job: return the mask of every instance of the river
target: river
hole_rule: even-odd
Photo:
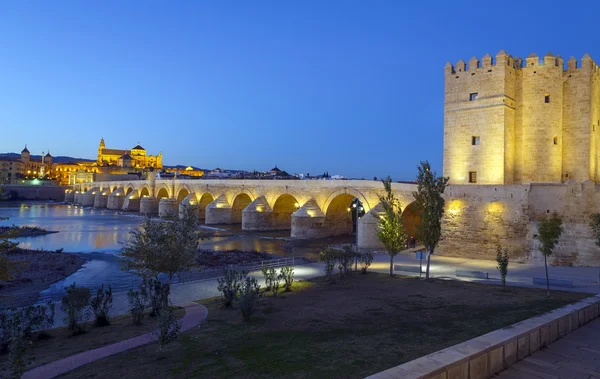
[[[96,288],[103,284],[110,285],[116,290],[128,288],[139,280],[132,274],[120,270],[118,254],[121,247],[128,239],[129,231],[139,226],[144,219],[142,215],[102,209],[86,208],[61,203],[41,202],[1,202],[0,207],[0,218],[10,218],[0,221],[0,225],[35,226],[59,232],[41,236],[20,238],[16,239],[22,248],[53,250],[62,249],[66,252],[80,253],[90,259],[81,269],[68,277],[52,285],[46,292],[61,292],[64,287],[74,282],[81,286]],[[289,236],[289,231],[265,232],[242,232],[239,225],[212,225],[205,229],[213,235],[209,238],[200,242],[200,248],[217,251],[230,250],[263,251],[282,256],[294,256],[315,260],[320,250],[329,244],[351,242],[352,236],[344,236],[324,239],[302,240],[292,240]]]

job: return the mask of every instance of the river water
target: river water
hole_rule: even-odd
[[[121,271],[118,256],[121,247],[128,239],[129,231],[139,226],[144,219],[141,215],[101,209],[87,208],[60,203],[40,202],[17,203],[3,202],[0,206],[0,218],[10,218],[0,221],[0,225],[35,226],[59,232],[42,236],[20,238],[16,239],[22,248],[53,250],[62,249],[66,252],[80,253],[90,259],[80,270],[65,279],[54,284],[46,291],[61,292],[64,287],[74,282],[79,286],[96,288],[103,284],[110,285],[116,290],[128,288],[139,280],[131,273]],[[294,256],[315,260],[322,248],[330,244],[351,242],[352,237],[345,236],[326,239],[304,240],[290,240],[288,231],[250,233],[241,231],[239,225],[206,226],[207,231],[212,234],[210,238],[199,243],[201,248],[218,251],[229,250],[263,251],[282,256]]]

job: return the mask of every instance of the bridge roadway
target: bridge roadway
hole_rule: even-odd
[[[186,207],[191,207],[206,224],[242,224],[242,229],[254,231],[281,230],[291,230],[291,238],[317,238],[352,233],[353,221],[351,203],[357,197],[363,205],[366,214],[358,221],[358,242],[361,247],[381,247],[376,235],[377,212],[381,212],[379,197],[383,192],[383,184],[378,181],[356,180],[221,180],[217,179],[183,180],[175,179],[159,180],[152,177],[148,180],[84,183],[78,184],[65,191],[65,201],[85,206],[134,212],[165,217],[181,214]],[[415,207],[410,207],[414,200],[413,194],[417,185],[408,183],[393,183],[392,188],[400,200],[401,207],[405,210],[405,225],[415,219]]]

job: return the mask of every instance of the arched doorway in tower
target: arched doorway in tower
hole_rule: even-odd
[[[150,195],[149,191],[147,187],[145,187],[141,190],[140,195],[141,198],[145,197],[149,197]]]
[[[416,202],[413,201],[404,208],[402,214],[402,220],[403,224],[409,243],[409,247],[414,247],[413,245],[418,244],[417,236],[418,228],[421,222],[421,215]]]
[[[351,235],[353,231],[352,202],[355,197],[350,194],[338,194],[331,202],[327,208],[325,218],[325,228],[328,229],[327,234],[332,235]]]
[[[181,203],[189,194],[189,192],[186,188],[182,188],[179,192],[177,196],[177,203]]]
[[[158,192],[157,195],[157,199],[159,199],[159,200],[163,198],[169,198],[168,190],[166,188],[162,187]]]
[[[277,230],[291,230],[291,220],[292,214],[297,210],[299,206],[298,202],[294,196],[287,194],[283,194],[277,198],[273,207],[272,212],[272,216],[271,223],[272,229]]]
[[[198,212],[200,220],[205,220],[206,211],[206,207],[212,202],[214,201],[214,197],[209,193],[203,193],[198,202],[199,208]]]
[[[232,205],[232,210],[231,221],[234,225],[242,222],[242,212],[252,201],[249,195],[245,193],[239,193],[235,198]]]

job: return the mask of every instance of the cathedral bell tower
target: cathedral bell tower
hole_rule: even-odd
[[[102,137],[100,141],[99,147],[98,150],[98,155],[97,162],[98,164],[102,163],[103,159],[103,151],[105,147],[105,143],[103,137]]]

